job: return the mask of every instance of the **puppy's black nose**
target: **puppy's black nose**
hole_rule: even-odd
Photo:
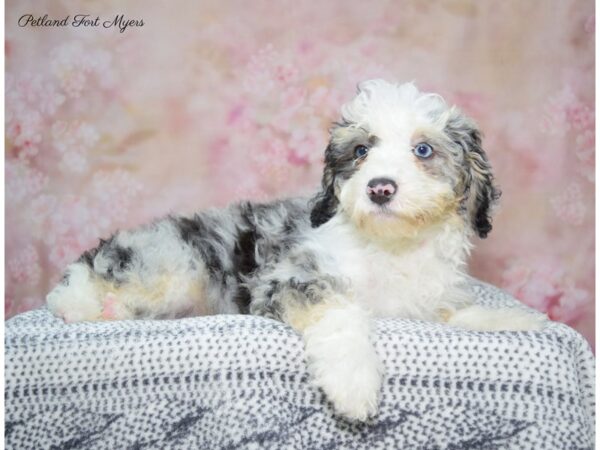
[[[377,178],[370,180],[367,186],[367,194],[372,202],[381,205],[388,202],[392,199],[396,192],[397,188],[397,184],[392,180],[388,178]]]

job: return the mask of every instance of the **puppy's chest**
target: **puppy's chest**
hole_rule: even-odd
[[[438,252],[433,244],[425,244],[408,250],[392,253],[374,245],[363,245],[359,242],[339,240],[336,245],[328,248],[329,271],[344,279],[349,283],[355,299],[369,309],[377,316],[393,316],[424,319],[432,319],[438,310],[444,307],[444,294],[448,288],[458,282],[460,276],[455,266]]]

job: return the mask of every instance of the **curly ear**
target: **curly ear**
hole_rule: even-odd
[[[471,145],[470,149],[466,154],[466,158],[469,168],[469,182],[465,185],[466,203],[467,211],[471,219],[473,229],[475,230],[480,238],[486,238],[488,234],[492,229],[491,216],[491,209],[497,202],[501,195],[501,191],[494,185],[494,179],[489,162],[486,155],[481,146],[481,137],[479,131],[475,130],[471,134]]]
[[[311,224],[313,228],[315,228],[327,222],[335,215],[337,208],[339,202],[335,194],[335,189],[334,185],[335,179],[334,173],[331,167],[331,160],[332,148],[330,144],[325,151],[325,166],[321,183],[322,187],[322,191],[318,193],[313,200],[313,204],[310,215]]]
[[[474,122],[462,115],[454,108],[446,127],[446,131],[453,141],[462,147],[464,153],[463,178],[462,187],[464,191],[462,206],[465,210],[472,228],[480,238],[485,238],[492,229],[491,216],[492,210],[502,193],[495,185],[491,166],[481,144],[481,135]]]

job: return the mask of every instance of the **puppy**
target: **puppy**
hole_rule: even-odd
[[[443,322],[474,330],[534,330],[542,326],[539,317],[516,310],[487,310],[474,305],[466,288],[466,262],[474,234],[484,239],[491,230],[490,213],[499,196],[476,124],[454,107],[448,107],[439,95],[419,92],[413,84],[392,84],[379,79],[362,82],[354,99],[342,107],[340,121],[333,126],[326,151],[321,191],[312,199],[291,199],[262,204],[245,202],[222,209],[207,210],[191,217],[171,216],[134,230],[120,231],[87,252],[67,268],[62,280],[46,297],[50,311],[68,321],[174,318],[185,316],[226,313],[250,313],[281,320],[303,334],[308,365],[314,384],[322,389],[338,413],[350,419],[363,420],[376,412],[383,371],[371,340],[372,317],[400,317]]]

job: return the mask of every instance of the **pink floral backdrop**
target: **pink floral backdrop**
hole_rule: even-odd
[[[472,274],[505,288],[526,303],[580,330],[591,342],[594,332],[594,5],[592,0],[499,1],[302,1],[276,0],[195,2],[8,0],[6,7],[6,271],[5,310],[7,317],[38,306],[64,266],[117,227],[130,227],[171,211],[186,212],[243,198],[262,199],[315,192],[330,122],[335,119],[339,106],[353,95],[357,81],[376,76],[399,81],[415,80],[422,89],[437,91],[475,117],[485,132],[485,145],[504,193],[493,231],[487,240],[479,242],[471,264]],[[18,27],[18,18],[26,13],[58,19],[83,13],[108,21],[118,14],[145,22],[125,29],[96,27]]]

